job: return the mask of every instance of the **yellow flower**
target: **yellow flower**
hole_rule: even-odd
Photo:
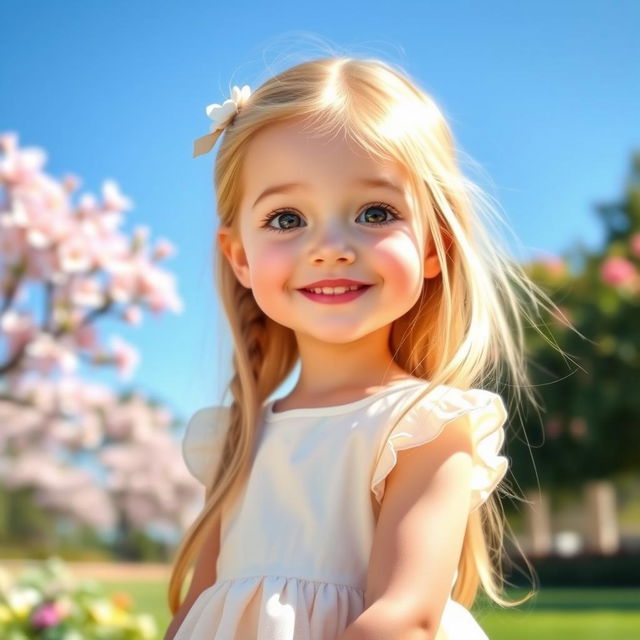
[[[154,640],[157,635],[157,626],[154,618],[149,614],[144,613],[142,614],[138,614],[135,619],[134,630],[139,633],[139,638],[142,640]]]
[[[101,599],[97,599],[90,603],[87,608],[94,621],[99,624],[109,624],[111,621],[115,610],[111,602],[106,599],[102,598]]]
[[[10,609],[4,605],[0,603],[0,624],[5,623],[13,619],[13,615]]]

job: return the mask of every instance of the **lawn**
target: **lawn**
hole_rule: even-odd
[[[640,640],[640,589],[546,589],[528,602],[513,609],[501,609],[480,599],[473,610],[474,615],[491,640]],[[134,598],[136,612],[149,612],[155,616],[160,630],[158,638],[162,638],[171,618],[166,602],[166,583],[158,580],[140,581],[104,581],[107,592],[126,591]],[[520,599],[526,592],[519,590],[507,590],[507,599]]]
[[[640,589],[555,589],[549,588],[540,591],[537,596],[519,607],[503,609],[492,604],[488,607],[483,600],[473,609],[474,615],[491,640],[640,640]],[[507,599],[520,599],[527,591],[517,590],[507,590]]]

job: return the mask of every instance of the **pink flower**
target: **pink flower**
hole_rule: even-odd
[[[630,245],[632,252],[635,256],[640,257],[640,233],[636,233],[632,235],[630,241]]]
[[[99,307],[104,303],[105,297],[102,284],[95,277],[85,276],[78,276],[69,282],[65,289],[69,300],[72,304],[85,307]]]
[[[107,286],[109,295],[114,301],[122,303],[129,303],[136,299],[138,292],[138,279],[135,267],[132,260],[124,260],[114,263],[110,267],[112,276]]]
[[[122,313],[122,317],[125,322],[131,325],[140,325],[142,318],[142,313],[140,307],[137,305],[129,305]]]
[[[73,334],[74,341],[78,348],[82,349],[91,350],[98,346],[98,336],[95,327],[91,324],[82,324]]]
[[[15,153],[18,145],[18,135],[14,132],[6,132],[0,136],[0,150],[8,154],[12,154]]]
[[[623,285],[633,280],[636,275],[636,269],[633,263],[621,257],[615,256],[606,259],[602,264],[600,273],[603,281],[608,284],[614,286]]]
[[[5,335],[7,340],[10,354],[15,353],[36,336],[38,328],[31,314],[23,312],[19,312],[9,309],[4,315],[0,316],[0,333]]]
[[[132,201],[124,196],[120,191],[117,183],[112,180],[106,180],[103,184],[102,190],[104,203],[104,208],[109,211],[116,211],[118,212],[131,210],[132,206]]]
[[[33,368],[43,373],[48,374],[59,367],[63,372],[71,372],[76,370],[78,365],[78,360],[76,354],[67,346],[59,342],[48,333],[40,332],[30,341],[26,348],[26,352],[31,361],[30,364]]]
[[[132,346],[126,343],[120,337],[114,336],[110,339],[113,351],[113,360],[119,373],[122,378],[130,378],[132,374],[139,362],[139,355],[136,349]]]
[[[560,276],[566,274],[566,264],[562,258],[554,256],[542,258],[541,262],[545,267],[548,273],[554,275]]]
[[[47,161],[47,155],[41,148],[31,147],[17,149],[17,137],[13,134],[5,134],[2,140],[2,145],[5,155],[0,161],[0,180],[12,185],[23,183],[28,183],[33,177],[39,173]]]
[[[61,616],[55,603],[45,603],[34,612],[30,622],[37,628],[46,628],[56,626],[61,619]]]
[[[85,236],[78,233],[74,233],[67,236],[57,247],[57,255],[61,270],[65,273],[88,271],[93,265],[92,256],[89,245]]]
[[[174,245],[165,239],[160,239],[156,242],[152,256],[153,260],[162,260],[175,254],[175,249]]]
[[[26,237],[23,229],[14,224],[11,216],[3,215],[0,219],[0,263],[14,265],[22,260],[27,251]]]
[[[151,311],[155,313],[159,313],[169,309],[177,313],[181,312],[183,308],[182,301],[179,297],[176,291],[175,278],[174,274],[162,270],[150,263],[141,263],[139,272],[140,280],[140,292]]]
[[[72,174],[67,174],[69,175],[64,176],[62,183],[64,189],[69,194],[73,193],[81,186],[82,182],[80,178]]]

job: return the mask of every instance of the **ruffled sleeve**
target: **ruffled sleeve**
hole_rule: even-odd
[[[503,401],[498,394],[479,388],[462,390],[442,384],[434,389],[413,408],[407,414],[393,430],[386,434],[373,469],[371,489],[378,503],[383,500],[386,478],[397,463],[397,451],[422,445],[436,438],[448,423],[463,415],[467,417],[472,428],[473,450],[473,462],[471,482],[471,513],[484,503],[503,478],[508,468],[508,459],[498,454],[504,442],[505,433],[503,426],[508,416]]]
[[[228,426],[230,407],[224,406],[213,406],[200,409],[192,416],[187,425],[182,443],[182,454],[187,468],[193,476],[206,486],[211,482],[221,457],[225,434]]]

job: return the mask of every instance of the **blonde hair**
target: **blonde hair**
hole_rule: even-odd
[[[536,407],[526,370],[522,317],[529,317],[521,293],[535,307],[557,307],[528,277],[522,268],[509,259],[481,222],[481,192],[458,168],[452,133],[436,103],[401,72],[382,60],[332,56],[299,63],[264,82],[247,100],[223,136],[215,162],[217,209],[220,223],[238,234],[238,205],[242,196],[241,171],[249,142],[262,128],[294,118],[303,118],[315,132],[343,132],[380,159],[399,161],[407,170],[418,211],[424,212],[424,232],[434,241],[442,272],[435,278],[425,279],[421,295],[412,309],[393,323],[389,346],[395,362],[407,372],[431,382],[430,387],[445,384],[464,389],[484,385],[508,373],[519,404],[521,388]],[[169,585],[169,607],[174,614],[178,610],[184,579],[209,530],[245,485],[258,435],[256,421],[262,404],[285,381],[297,363],[298,354],[294,331],[271,320],[257,304],[251,291],[239,282],[225,257],[218,251],[216,255],[216,283],[232,333],[234,373],[228,387],[232,397],[229,426],[219,467],[209,487],[204,508],[181,541],[175,557]],[[504,581],[500,565],[505,517],[494,495],[469,515],[452,598],[471,608],[480,583],[488,596],[502,606],[514,606],[530,598],[511,603],[500,596]],[[398,417],[398,422],[428,393],[428,389]]]

